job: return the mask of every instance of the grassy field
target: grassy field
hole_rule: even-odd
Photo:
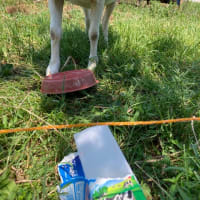
[[[101,36],[99,44],[99,52],[100,62],[95,74],[100,82],[96,88],[71,94],[46,96],[40,93],[41,80],[49,61],[50,50],[49,29],[49,15],[46,1],[28,1],[0,0],[0,129],[38,126],[52,124],[65,124],[110,121],[124,121],[153,120],[200,116],[200,4],[186,2],[180,10],[174,5],[166,6],[152,2],[152,6],[139,8],[121,4],[117,6],[111,21],[109,33],[110,41],[107,49]],[[129,127],[110,127],[116,139],[142,186],[149,199],[200,200],[200,152],[199,148],[200,126],[199,122]],[[66,154],[76,151],[73,134],[83,129],[67,129],[69,130],[25,132],[0,136],[0,200],[45,199],[57,199],[56,186],[60,181],[57,173],[56,166]],[[89,51],[89,43],[84,30],[84,20],[82,11],[77,7],[67,3],[64,8],[63,35],[61,47],[61,61],[63,65],[68,56],[73,56],[79,68],[86,68]],[[65,70],[75,68],[71,63]]]

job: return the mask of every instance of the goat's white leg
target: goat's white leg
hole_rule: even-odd
[[[62,16],[63,6],[64,0],[49,0],[48,2],[50,13],[50,26],[51,44],[51,56],[49,66],[48,66],[46,71],[46,75],[54,74],[58,72],[59,71],[60,63],[60,43],[62,28],[61,30],[62,20]]]
[[[90,10],[86,8],[83,8],[85,15],[85,19],[86,31],[87,35],[89,33],[90,21]]]
[[[105,0],[102,0],[97,3],[95,3],[91,6],[90,15],[90,26],[89,31],[90,49],[90,54],[89,58],[88,69],[94,71],[96,67],[98,62],[97,50],[99,35],[99,26],[101,19],[101,17],[103,12]]]
[[[111,15],[113,10],[114,10],[115,4],[115,3],[116,2],[112,3],[106,6],[106,7],[103,18],[102,22],[102,26],[104,38],[105,41],[108,45],[108,29],[109,19]]]

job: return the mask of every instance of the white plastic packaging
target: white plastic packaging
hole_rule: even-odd
[[[75,140],[78,151],[85,175],[86,179],[113,178],[123,178],[133,173],[129,165],[119,147],[110,130],[108,126],[95,126],[84,130],[74,135]]]

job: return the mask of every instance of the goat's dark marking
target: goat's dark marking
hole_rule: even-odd
[[[98,34],[96,33],[92,33],[91,36],[91,40],[93,41],[97,40]]]
[[[51,39],[54,40],[56,39],[56,35],[53,30],[50,31],[51,37]]]

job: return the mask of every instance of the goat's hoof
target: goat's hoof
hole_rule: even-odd
[[[60,64],[56,64],[52,65],[49,65],[46,70],[46,76],[51,75],[57,73],[58,73]]]
[[[95,63],[91,63],[93,64],[88,65],[88,70],[90,70],[94,72],[96,68],[97,64]]]
[[[98,59],[98,57],[97,56],[89,58],[88,69],[94,72],[96,67],[97,67]]]

